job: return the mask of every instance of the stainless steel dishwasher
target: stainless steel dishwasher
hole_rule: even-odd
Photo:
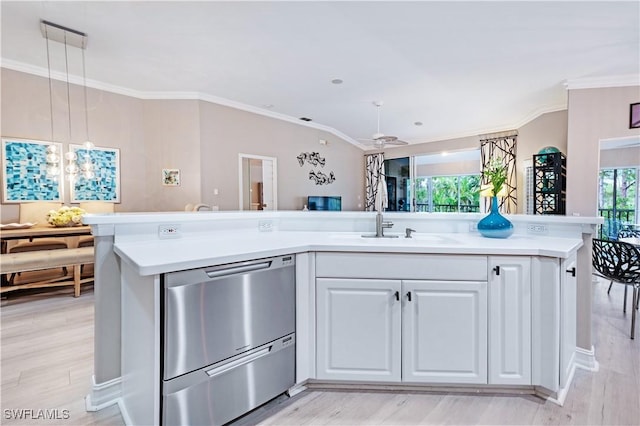
[[[251,261],[170,273],[163,275],[163,344],[162,423],[166,425],[215,425],[227,423],[284,392],[295,384],[295,262],[293,256],[282,256]]]

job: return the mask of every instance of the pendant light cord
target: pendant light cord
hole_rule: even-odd
[[[46,27],[45,28],[46,45],[47,51],[47,61],[48,69],[49,97],[50,115],[51,141],[53,144],[54,132],[53,108],[52,93],[52,89],[51,68],[50,59],[49,40],[48,33]]]
[[[70,143],[72,139],[71,120],[71,113],[70,94],[69,73],[68,60],[67,39],[67,35],[66,30],[64,34],[65,56],[66,78],[67,90],[68,112],[69,139]]]
[[[83,47],[82,52],[82,61],[83,75],[84,95],[85,113],[86,139],[87,143],[91,140],[89,135],[88,112],[87,89],[86,76],[85,55],[85,51]]]

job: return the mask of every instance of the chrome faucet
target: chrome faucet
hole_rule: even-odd
[[[376,233],[375,237],[378,238],[385,237],[384,233],[384,229],[387,229],[393,227],[393,222],[389,221],[385,221],[383,220],[383,216],[381,211],[378,211],[376,215]]]

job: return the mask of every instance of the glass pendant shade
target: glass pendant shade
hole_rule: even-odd
[[[74,163],[70,163],[70,164],[66,166],[65,171],[70,174],[77,174],[79,170],[78,169],[77,165]]]
[[[55,153],[50,153],[46,155],[46,161],[49,163],[57,163],[60,161],[60,157]]]
[[[56,166],[51,166],[47,167],[47,174],[51,176],[58,176],[60,173],[60,168]]]

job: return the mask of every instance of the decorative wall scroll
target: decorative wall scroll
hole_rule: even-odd
[[[330,175],[327,175],[321,172],[316,172],[312,170],[309,173],[309,178],[310,180],[314,180],[316,185],[321,185],[330,184],[334,182],[335,180],[335,176],[333,171],[328,174]]]
[[[82,145],[76,145],[70,144],[69,148],[76,153],[79,159],[88,155],[94,166],[95,177],[91,178],[86,178],[79,173],[71,186],[71,202],[76,203],[87,201],[102,201],[120,203],[120,176],[119,149],[115,148],[107,148],[95,147],[89,150],[85,149]]]
[[[315,167],[324,167],[326,163],[326,159],[320,156],[319,152],[302,152],[296,157],[300,166],[300,167],[304,166],[305,162]],[[335,180],[335,176],[332,170],[328,175],[322,172],[318,171],[310,170],[308,175],[309,179],[314,181],[316,185],[327,185],[333,183]]]
[[[317,152],[301,152],[297,157],[300,167],[304,166],[305,161],[311,165],[324,167],[327,160],[323,157],[320,157],[320,154]]]
[[[59,174],[55,176],[48,174],[47,148],[52,145],[57,147],[58,157],[62,151],[62,145],[57,143],[9,138],[2,138],[3,196],[3,203],[17,203],[31,201],[62,201],[62,176]]]

